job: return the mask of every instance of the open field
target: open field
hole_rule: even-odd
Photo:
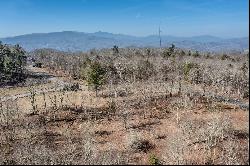
[[[88,82],[78,71],[82,71],[81,66],[77,66],[78,61],[65,59],[70,65],[75,67],[76,71],[66,68],[65,63],[43,62],[47,59],[36,58],[45,64],[43,68],[28,66],[27,70],[37,76],[44,78],[41,82],[38,77],[30,81],[27,86],[0,87],[0,107],[1,129],[0,160],[1,164],[249,164],[249,98],[247,94],[249,90],[249,75],[248,56],[243,55],[236,60],[222,58],[213,56],[208,58],[203,55],[196,57],[186,55],[180,56],[178,50],[173,57],[161,57],[162,51],[154,50],[150,53],[156,56],[147,55],[148,51],[138,49],[131,53],[125,49],[111,62],[115,70],[115,74],[108,75],[106,82],[99,87],[97,95]],[[90,55],[82,55],[96,60],[104,66],[109,56],[114,57],[108,50]],[[57,57],[56,53],[45,53],[46,56],[53,56]],[[73,79],[72,73],[77,76],[78,78]],[[74,85],[79,85],[74,89],[70,89]],[[129,73],[127,69],[133,69]],[[80,58],[80,62],[85,60]]]

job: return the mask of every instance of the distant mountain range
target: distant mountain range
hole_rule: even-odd
[[[82,32],[68,31],[62,31],[64,32],[41,33],[37,33],[18,36],[5,38],[0,39],[3,43],[12,44],[19,44],[23,47],[28,51],[40,48],[50,48],[65,51],[86,51],[91,49],[110,48],[116,45],[119,47],[159,47],[159,36],[155,35],[148,36],[144,37],[139,37],[127,35],[119,34],[115,34],[104,32],[86,33]],[[176,47],[195,50],[201,51],[218,52],[243,51],[249,49],[249,37],[239,38],[225,39],[207,35],[202,36],[186,37],[162,36],[162,47],[168,47],[172,43],[176,45]]]

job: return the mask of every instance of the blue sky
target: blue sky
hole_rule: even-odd
[[[244,37],[249,36],[248,30],[249,28],[249,0],[0,0],[0,37],[14,36],[23,34],[65,31],[69,31],[92,32],[101,31],[126,34],[138,36],[144,36],[156,34],[160,23],[163,35],[186,36],[211,35],[228,38],[229,37]]]

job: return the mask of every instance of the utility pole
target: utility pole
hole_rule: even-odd
[[[161,49],[161,41],[162,43],[161,38],[161,32],[162,32],[160,28],[160,25],[159,27],[159,34],[160,46]]]

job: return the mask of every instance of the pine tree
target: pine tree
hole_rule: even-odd
[[[97,97],[98,90],[100,86],[104,83],[104,78],[105,72],[104,68],[99,64],[101,63],[96,62],[92,62],[90,66],[89,71],[87,73],[87,79],[88,85],[93,86],[95,90],[96,94]]]

